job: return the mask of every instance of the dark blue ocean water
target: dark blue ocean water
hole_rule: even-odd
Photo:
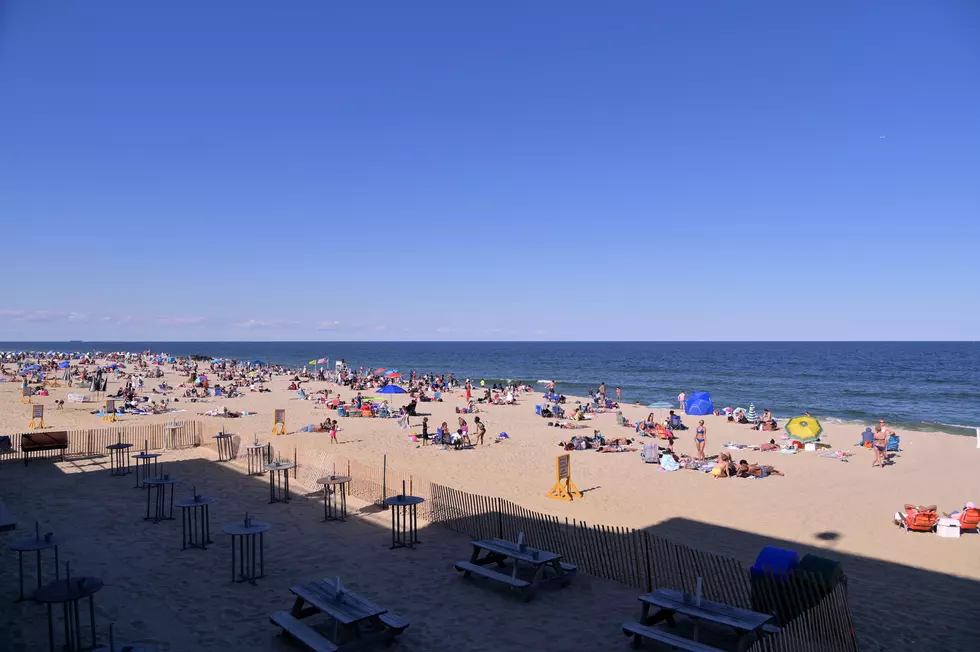
[[[381,367],[455,373],[461,378],[521,380],[533,384],[545,379],[558,379],[560,391],[581,396],[604,381],[611,392],[621,385],[625,402],[673,402],[680,391],[710,391],[716,407],[756,405],[757,409],[769,408],[778,416],[794,416],[806,410],[817,416],[848,421],[871,421],[883,417],[893,424],[920,430],[939,430],[974,435],[973,427],[980,426],[980,343],[754,343],[470,342],[378,343],[356,342],[13,342],[0,344],[0,350],[117,351],[164,351],[177,355],[194,353],[299,366],[314,358],[345,359],[351,367]]]

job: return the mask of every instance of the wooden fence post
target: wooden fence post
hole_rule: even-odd
[[[383,458],[382,490],[381,503],[383,509],[387,509],[387,506],[385,502],[387,489],[386,484],[387,460],[387,455],[385,454]]]

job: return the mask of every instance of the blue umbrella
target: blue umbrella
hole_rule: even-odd
[[[407,393],[405,389],[397,385],[389,384],[376,391],[376,393],[381,394],[402,394]]]
[[[60,363],[59,363],[58,367],[61,368],[67,368],[71,365],[70,364],[68,361],[64,361]]]
[[[686,414],[700,416],[713,414],[714,409],[710,396],[707,392],[695,392],[684,402],[684,409]]]
[[[673,407],[673,404],[666,402],[655,402],[647,405],[646,407],[649,409],[669,409]]]

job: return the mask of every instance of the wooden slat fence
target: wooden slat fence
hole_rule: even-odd
[[[152,450],[192,448],[201,444],[201,423],[196,421],[177,422],[183,427],[172,432],[169,443],[166,439],[167,435],[164,424],[131,424],[84,429],[68,430],[68,448],[65,452],[66,457],[81,457],[107,454],[106,446],[120,441],[133,444],[135,448],[142,449],[145,444]],[[25,433],[10,434],[13,451],[22,451],[22,439]],[[42,457],[61,457],[61,451],[39,451],[31,455]],[[48,428],[37,432],[55,432],[55,429]]]

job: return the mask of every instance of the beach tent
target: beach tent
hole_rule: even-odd
[[[805,443],[815,441],[819,438],[822,432],[822,427],[818,420],[814,418],[806,416],[799,416],[793,418],[787,423],[785,428],[791,439],[801,443]]]
[[[701,416],[713,414],[714,410],[712,401],[708,392],[694,392],[684,401],[684,410],[687,415]]]

